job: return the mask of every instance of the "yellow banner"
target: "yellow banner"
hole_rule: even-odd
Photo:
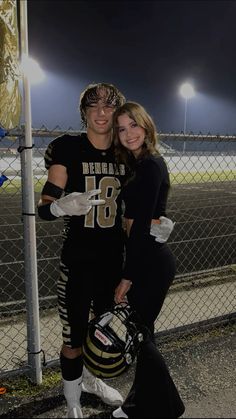
[[[17,21],[17,15],[16,0],[0,0],[0,126],[8,130],[17,127],[20,121],[21,105],[21,98],[19,88],[19,45]]]

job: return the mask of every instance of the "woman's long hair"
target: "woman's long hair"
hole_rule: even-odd
[[[128,115],[131,119],[135,121],[139,127],[142,127],[145,131],[145,140],[140,154],[138,158],[139,160],[150,154],[155,155],[160,155],[160,154],[157,148],[158,143],[158,139],[156,127],[151,117],[141,105],[135,102],[131,102],[129,101],[124,104],[115,111],[113,115],[113,142],[115,149],[115,154],[117,162],[126,164],[128,167],[132,166],[132,162],[134,159],[132,153],[123,146],[120,141],[119,138],[118,117],[124,114]]]

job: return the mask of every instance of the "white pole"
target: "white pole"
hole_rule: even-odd
[[[184,122],[184,135],[186,132],[186,128],[187,114],[187,104],[188,100],[186,96],[185,101],[185,107]]]
[[[189,98],[185,97],[185,107],[184,122],[184,136],[186,133],[186,129],[187,115],[187,111],[188,99]],[[183,149],[183,153],[185,152],[186,144],[186,142],[184,138]]]
[[[183,153],[185,152],[186,144],[186,139],[185,134],[186,136],[187,118],[187,113],[188,103],[188,99],[194,96],[195,92],[194,93],[194,89],[190,83],[186,82],[187,83],[183,83],[180,88],[180,92],[181,96],[185,98],[185,103],[184,122],[184,138],[183,149]]]
[[[32,151],[31,108],[30,83],[27,74],[23,74],[23,104],[25,124],[25,135],[21,139],[21,145],[19,149],[21,153],[22,194],[22,210],[24,229],[24,249],[25,283],[27,310],[27,319],[28,361],[30,368],[30,379],[37,384],[42,384],[42,378],[41,356],[40,335],[39,309],[38,288],[37,262],[36,239],[35,216],[34,190],[32,162]],[[20,0],[20,30],[21,52],[27,59],[28,55],[28,31],[27,8],[27,0]]]

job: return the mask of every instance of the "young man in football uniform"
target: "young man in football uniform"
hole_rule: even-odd
[[[83,418],[80,402],[81,390],[98,395],[105,403],[115,406],[120,406],[123,400],[119,392],[92,375],[83,365],[82,346],[86,334],[91,304],[96,315],[108,310],[114,302],[114,291],[121,278],[123,258],[124,240],[121,218],[121,204],[119,196],[120,188],[125,177],[125,165],[116,165],[112,141],[112,116],[116,108],[125,102],[125,98],[115,86],[106,83],[90,84],[80,96],[80,108],[81,118],[87,132],[77,136],[65,135],[57,138],[50,143],[45,154],[45,165],[48,170],[48,175],[38,206],[38,215],[45,220],[54,220],[61,216],[64,217],[63,241],[60,264],[60,277],[58,283],[58,303],[59,313],[63,328],[62,334],[63,338],[60,360],[65,396],[67,403],[67,418]]]

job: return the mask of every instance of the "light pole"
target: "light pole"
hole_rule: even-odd
[[[187,119],[187,115],[188,99],[189,99],[195,95],[195,92],[193,87],[190,83],[186,82],[187,83],[182,84],[180,88],[180,93],[185,100],[185,104],[184,121],[184,134],[186,134]],[[183,152],[185,152],[185,141],[184,139]]]

